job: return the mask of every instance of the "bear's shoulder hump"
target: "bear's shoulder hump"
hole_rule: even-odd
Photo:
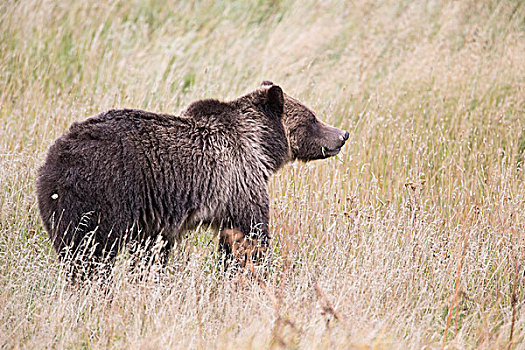
[[[230,105],[226,102],[222,102],[218,100],[214,99],[204,99],[192,103],[183,111],[182,115],[189,117],[196,117],[210,115],[214,115],[221,114],[230,110]]]

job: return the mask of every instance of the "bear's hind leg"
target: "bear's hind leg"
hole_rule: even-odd
[[[170,253],[173,245],[167,240],[160,235],[159,234],[155,240],[150,237],[139,240],[132,240],[128,246],[131,257],[130,263],[131,273],[135,275],[139,280],[143,280],[151,274],[152,272],[164,269],[167,265]]]

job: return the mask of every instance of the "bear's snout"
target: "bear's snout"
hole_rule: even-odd
[[[349,136],[349,132],[345,130],[337,130],[339,135],[338,136],[339,141],[340,139],[340,143],[339,148],[341,148],[345,143],[348,140]]]
[[[343,134],[341,136],[340,134],[340,139],[343,143],[344,144],[349,137],[349,132],[343,130]]]
[[[323,143],[322,141],[323,155],[325,157],[329,157],[337,155],[348,139],[349,137],[349,131],[339,129],[328,125],[323,123],[322,127],[324,132],[321,132]]]

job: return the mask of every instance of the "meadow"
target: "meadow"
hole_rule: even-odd
[[[0,2],[0,348],[135,349],[183,348],[250,349],[286,348],[325,349],[525,349],[524,279],[525,261],[525,188],[524,183],[525,131],[525,3],[521,1],[342,1],[285,0],[220,2],[203,0],[193,2],[160,0],[108,1],[9,0]],[[270,180],[273,261],[266,283],[242,276],[227,279],[215,266],[217,240],[214,233],[203,230],[193,233],[172,256],[165,271],[139,281],[129,277],[124,256],[117,261],[114,280],[109,291],[94,284],[79,291],[69,287],[36,208],[35,176],[49,146],[75,121],[112,108],[137,108],[175,114],[193,101],[204,98],[230,100],[256,89],[263,80],[271,80],[312,108],[322,120],[350,131],[350,138],[339,157],[310,163],[291,163]]]

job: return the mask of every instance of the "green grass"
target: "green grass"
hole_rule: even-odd
[[[279,1],[193,2],[171,1],[45,2],[7,0],[0,4],[0,348],[372,348],[376,349],[465,348],[522,348],[525,336],[523,261],[525,254],[525,188],[518,164],[523,159],[525,119],[525,5],[519,1],[413,2]],[[338,159],[286,166],[270,182],[274,260],[267,288],[242,277],[227,279],[214,271],[213,232],[197,231],[171,259],[168,270],[155,281],[130,282],[122,258],[117,263],[115,281],[109,294],[95,287],[80,292],[69,289],[38,215],[34,190],[35,173],[49,146],[72,122],[111,108],[139,108],[175,114],[193,101],[204,98],[233,99],[256,88],[264,80],[271,80],[315,110],[322,120],[350,131],[351,137]],[[316,282],[327,298],[315,291]]]

